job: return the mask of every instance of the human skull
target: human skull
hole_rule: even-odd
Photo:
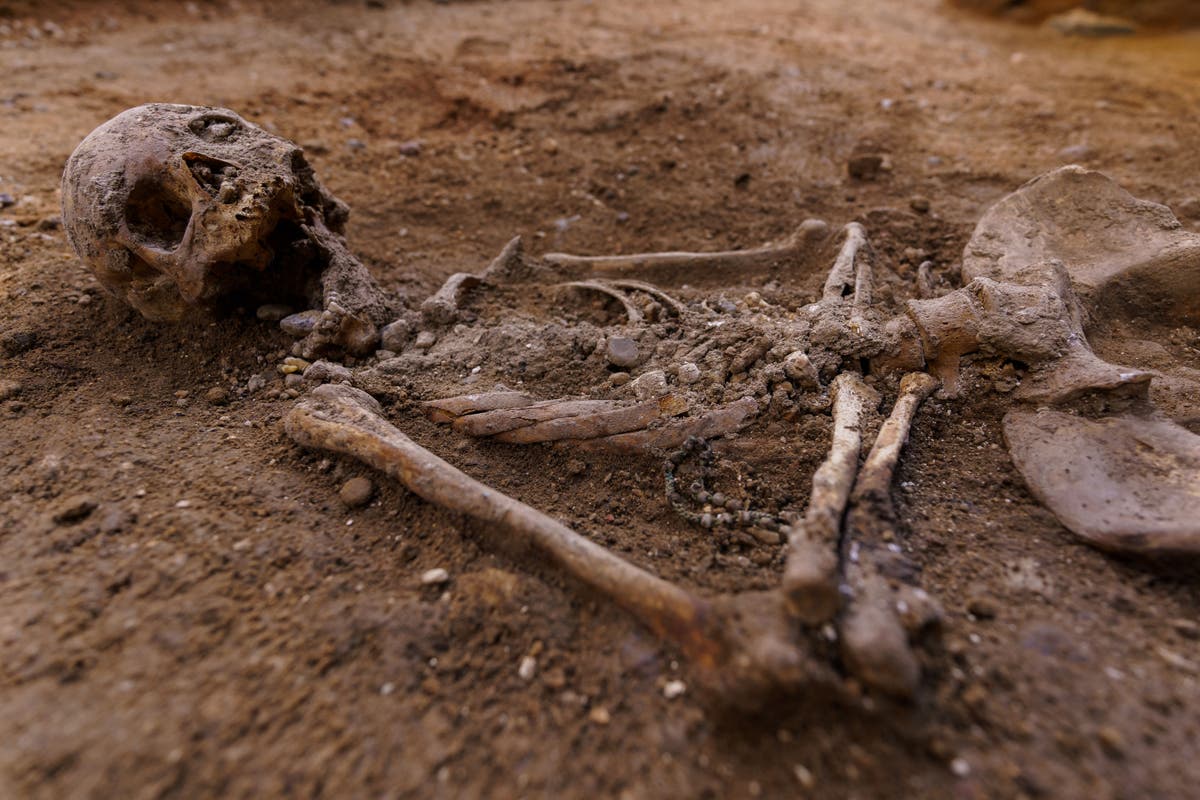
[[[62,180],[63,221],[70,243],[108,291],[125,300],[149,320],[178,320],[190,307],[212,305],[216,300],[244,293],[277,303],[310,291],[325,258],[312,241],[314,230],[342,233],[349,208],[323,188],[297,146],[250,123],[228,109],[168,104],[147,104],[123,112],[89,134],[69,158]]]

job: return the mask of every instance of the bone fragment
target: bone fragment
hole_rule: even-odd
[[[651,296],[668,308],[677,316],[681,315],[685,309],[683,304],[659,288],[652,284],[641,281],[629,279],[610,280],[610,285],[622,289],[639,291]]]
[[[480,285],[483,281],[479,276],[469,273],[455,273],[448,278],[435,294],[426,299],[421,306],[422,321],[428,326],[441,326],[448,325],[457,319],[459,312],[459,305],[465,292]]]
[[[631,406],[615,407],[586,414],[550,419],[500,434],[494,437],[498,441],[521,444],[563,440],[592,439],[644,429],[663,414],[659,400],[652,400]]]
[[[643,430],[569,443],[573,447],[584,450],[595,450],[620,453],[653,453],[680,448],[689,437],[709,439],[735,433],[758,413],[758,402],[752,397],[747,397],[699,416],[668,421],[661,425],[648,427]]]
[[[838,565],[838,546],[842,520],[858,467],[864,413],[878,404],[880,396],[854,373],[841,373],[833,382],[833,410],[834,428],[829,456],[814,474],[812,489],[804,520],[788,527],[789,554],[783,578],[783,589],[792,615],[807,625],[817,625],[832,619],[840,607]]]
[[[859,223],[853,222],[844,226],[845,240],[824,284],[822,300],[827,303],[841,303],[844,298],[853,294],[855,306],[865,306],[870,304],[871,297],[870,282],[870,268],[865,259],[859,259],[859,252],[868,246],[865,228]]]
[[[926,373],[910,373],[901,380],[899,395],[858,475],[850,500],[841,548],[844,579],[852,594],[839,624],[843,658],[849,670],[867,685],[898,697],[912,697],[920,678],[920,666],[909,645],[908,636],[897,608],[897,597],[889,585],[882,563],[893,553],[886,547],[895,541],[894,514],[890,491],[895,469],[919,405],[938,387],[938,381]]]
[[[470,394],[429,401],[422,404],[427,417],[432,421],[438,423],[446,423],[462,415],[507,408],[525,407],[537,401],[522,392],[508,391],[497,392]]]
[[[617,407],[616,402],[604,400],[550,400],[537,402],[524,407],[512,407],[462,416],[452,421],[453,427],[459,432],[478,437],[492,436],[546,421],[564,417],[573,417],[610,411]]]
[[[616,603],[658,636],[677,645],[695,664],[705,684],[732,700],[754,701],[780,691],[793,691],[813,681],[833,681],[828,669],[813,663],[800,649],[783,611],[782,599],[775,591],[703,599],[624,560],[544,514],[473,479],[415,443],[384,419],[378,403],[365,393],[344,385],[323,385],[299,402],[285,418],[285,430],[298,445],[350,455],[402,482],[411,492],[440,507],[463,514],[509,534],[517,544],[528,546],[573,578]]]

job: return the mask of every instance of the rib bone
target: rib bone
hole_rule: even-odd
[[[834,428],[829,456],[815,473],[805,518],[788,529],[789,555],[783,578],[783,587],[790,612],[807,625],[817,625],[833,618],[840,606],[838,583],[838,546],[842,520],[857,470],[861,444],[861,429],[864,412],[878,404],[880,396],[855,373],[842,373],[835,378],[833,408]]]

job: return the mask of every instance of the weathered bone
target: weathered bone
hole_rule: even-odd
[[[859,257],[860,253],[869,247],[865,230],[860,223],[848,223],[844,229],[846,238],[823,287],[822,301],[826,303],[840,303],[848,296],[853,295],[853,303],[858,309],[870,305],[872,294],[872,278],[868,260]]]
[[[227,109],[165,104],[151,104],[129,109],[96,129],[78,146],[67,163],[62,182],[63,223],[71,245],[93,271],[101,285],[152,321],[178,320],[192,308],[206,308],[239,293],[268,304],[302,301],[323,307],[325,313],[300,350],[309,357],[325,349],[367,353],[377,344],[375,328],[390,316],[390,304],[364,266],[346,248],[342,234],[350,210],[322,186],[297,146],[252,124]]]
[[[602,281],[578,281],[561,284],[565,287],[577,289],[594,291],[605,295],[615,300],[622,305],[630,324],[636,325],[643,320],[644,314],[631,300],[626,294]]]
[[[735,432],[759,410],[754,398],[746,398],[696,416],[672,420],[688,411],[687,401],[674,393],[636,404],[597,400],[559,400],[536,401],[518,393],[499,392],[435,400],[424,404],[427,415],[435,422],[449,422],[459,432],[478,437],[489,437],[509,443],[562,442],[575,447],[616,452],[652,452],[677,447],[690,436],[711,438]]]
[[[859,473],[849,502],[841,548],[844,577],[852,595],[839,623],[843,658],[849,670],[867,685],[897,696],[910,697],[916,690],[920,677],[920,667],[908,643],[908,637],[896,607],[897,599],[889,584],[888,564],[895,556],[888,548],[895,545],[895,513],[891,498],[891,486],[895,469],[920,404],[938,387],[938,381],[926,373],[910,373],[901,380],[899,395]]]
[[[607,274],[640,273],[655,269],[706,270],[732,269],[745,271],[798,260],[812,248],[814,242],[824,238],[829,227],[823,221],[810,219],[803,222],[796,231],[781,244],[748,250],[705,253],[697,252],[676,252],[644,253],[625,256],[580,256],[558,253],[544,254],[543,259],[546,263],[564,270],[584,269]]]
[[[285,420],[285,430],[301,446],[349,455],[394,478],[422,498],[442,508],[468,516],[512,535],[518,544],[530,547],[575,579],[613,601],[657,635],[675,644],[694,662],[708,685],[732,698],[781,690],[792,691],[816,681],[837,683],[830,669],[810,660],[786,623],[778,593],[758,593],[703,599],[624,560],[544,514],[473,479],[415,443],[383,418],[380,406],[370,395],[348,386],[327,384],[314,390],[291,410]]]
[[[833,415],[834,427],[829,455],[815,473],[805,518],[788,529],[789,554],[783,578],[783,587],[790,612],[806,625],[818,625],[833,618],[841,606],[839,593],[838,552],[843,516],[857,472],[864,413],[878,405],[879,395],[856,374],[843,372],[833,381]]]
[[[1004,417],[1004,434],[1012,459],[1036,498],[1054,513],[1064,526],[1089,543],[1106,550],[1150,556],[1200,555],[1200,438],[1185,428],[1161,419],[1129,416],[1092,420],[1049,409],[1035,411],[1013,410]]]

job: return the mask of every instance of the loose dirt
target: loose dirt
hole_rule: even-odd
[[[1081,545],[1030,497],[1010,462],[999,428],[1007,397],[985,389],[923,407],[898,475],[897,503],[926,587],[946,604],[945,654],[931,687],[911,708],[801,696],[756,715],[720,709],[690,689],[687,667],[609,604],[587,597],[530,558],[356,466],[298,450],[278,424],[290,404],[276,367],[292,340],[249,310],[213,321],[156,326],[105,295],[71,252],[57,220],[61,166],[83,135],[125,108],[152,101],[223,105],[303,145],[326,186],[353,207],[348,239],[387,289],[418,303],[454,271],[478,271],[517,233],[532,253],[745,248],[788,235],[804,217],[864,222],[883,260],[908,281],[927,257],[948,282],[975,221],[989,204],[1037,174],[1071,161],[1106,171],[1136,196],[1168,204],[1193,228],[1200,217],[1200,36],[1182,33],[1087,41],[963,14],[933,1],[576,2],[38,3],[0,0],[0,500],[0,789],[5,797],[987,797],[1188,798],[1200,783],[1200,593],[1194,568],[1117,560]],[[396,424],[457,465],[667,577],[710,591],[769,585],[774,570],[676,516],[664,500],[659,462],[466,440],[418,414],[422,391],[449,392],[468,370],[444,369],[387,398]],[[752,470],[771,503],[800,507],[829,433],[826,416],[807,416],[737,440],[723,461],[730,487]],[[1125,322],[1097,347],[1139,367],[1200,357],[1195,330]],[[811,300],[824,264],[798,275],[691,276],[691,288],[736,300],[752,289],[785,304]],[[565,394],[598,378],[535,360],[531,377]],[[366,507],[345,505],[338,490],[356,475],[379,484]],[[879,173],[851,179],[846,164],[862,154],[882,157]]]

